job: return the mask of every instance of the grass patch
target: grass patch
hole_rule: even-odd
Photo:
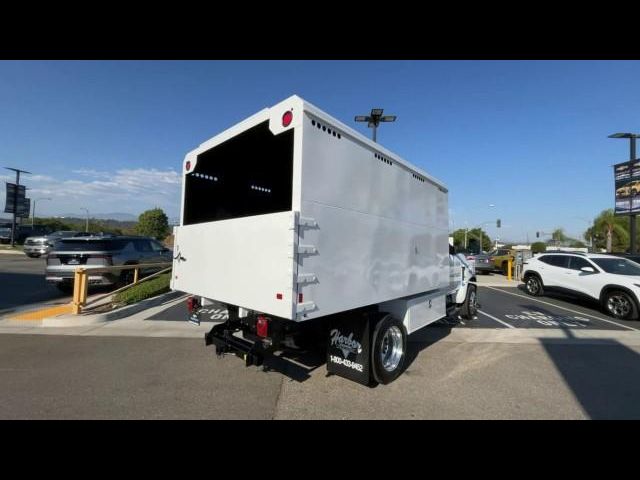
[[[116,294],[112,301],[115,304],[122,305],[126,305],[138,302],[145,299],[150,298],[169,291],[170,278],[171,272],[167,272],[152,279],[139,284]]]
[[[17,244],[12,248],[10,244],[0,244],[0,250],[10,250],[23,252],[23,246]]]

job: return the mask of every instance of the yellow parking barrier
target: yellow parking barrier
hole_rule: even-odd
[[[74,277],[74,287],[72,305],[72,314],[81,314],[82,308],[86,303],[88,292],[88,278],[86,270],[82,268],[78,268],[75,272]]]
[[[512,280],[512,269],[513,263],[511,258],[509,258],[508,261],[508,274],[507,278],[509,282],[510,281]]]

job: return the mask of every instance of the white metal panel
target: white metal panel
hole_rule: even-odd
[[[446,293],[437,290],[436,292],[407,299],[394,300],[380,305],[380,311],[390,313],[402,321],[409,334],[446,316]]]
[[[315,282],[300,285],[298,291],[303,294],[304,301],[312,301],[316,307],[313,311],[305,312],[307,318],[313,318],[359,307],[373,304],[449,286],[449,263],[447,245],[447,231],[310,202],[303,202],[304,216],[313,218],[319,225],[315,228],[300,228],[299,244],[315,247],[315,253],[298,254],[298,275],[315,274]]]
[[[380,152],[361,142],[357,142],[317,116],[308,116],[302,126],[301,217],[312,219],[317,225],[312,228],[299,228],[300,244],[316,247],[317,253],[300,255],[298,259],[298,275],[314,274],[316,282],[298,286],[303,299],[314,303],[315,309],[304,313],[306,319],[447,287],[449,283],[448,210],[446,189],[439,185],[416,178],[412,170],[384,155],[385,161],[375,156]]]
[[[294,279],[295,217],[293,212],[283,212],[273,214],[253,216],[177,227],[174,243],[174,257],[181,256],[187,260],[174,260],[171,287],[173,289],[289,319],[293,318],[294,302]],[[283,299],[277,299],[277,293],[282,294]]]

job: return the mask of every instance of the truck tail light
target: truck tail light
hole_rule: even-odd
[[[283,114],[282,119],[282,123],[283,127],[287,127],[290,125],[293,118],[293,115],[291,111],[287,111]]]
[[[259,337],[266,338],[268,335],[268,318],[264,316],[261,315],[257,317],[256,326],[256,332]]]
[[[187,171],[189,171],[191,168],[191,161],[187,161],[185,166]]]
[[[187,307],[188,311],[190,314],[199,307],[199,302],[197,298],[193,296],[190,296],[187,300]]]

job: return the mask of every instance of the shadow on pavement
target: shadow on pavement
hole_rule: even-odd
[[[592,419],[640,419],[640,354],[614,339],[581,339],[574,336],[571,327],[559,326],[567,338],[538,338],[541,344],[586,414]],[[536,305],[536,310],[552,317],[554,314]]]
[[[563,339],[542,338],[540,342],[590,419],[640,419],[640,354],[612,339],[584,340],[575,339],[570,345]]]
[[[544,300],[544,298],[554,299],[566,302],[574,305],[593,310],[597,313],[602,314],[602,310],[600,305],[597,301],[587,298],[589,297],[573,296],[568,294],[564,294],[561,292],[545,290],[544,292],[544,296],[540,297],[531,297],[534,298]],[[523,284],[516,286],[520,293],[529,296],[526,292]]]

